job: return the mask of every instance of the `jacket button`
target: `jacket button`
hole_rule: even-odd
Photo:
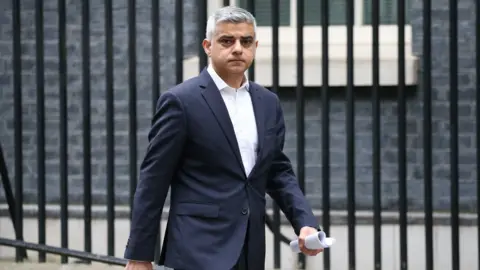
[[[242,211],[243,216],[244,215],[248,214],[248,208],[243,208]]]

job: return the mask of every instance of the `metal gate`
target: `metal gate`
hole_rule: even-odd
[[[198,56],[198,69],[203,69],[208,63],[200,43],[204,37],[209,1],[191,1],[196,11],[195,42],[185,45],[184,22],[193,19],[185,15],[185,1],[174,1],[171,22],[161,25],[161,1],[126,0],[125,18],[116,15],[118,11],[113,0],[95,2],[84,0],[73,3],[69,1],[28,1],[12,0],[2,12],[11,25],[2,24],[2,35],[7,38],[0,43],[10,54],[1,56],[4,74],[0,81],[2,90],[0,105],[12,108],[13,114],[0,110],[1,126],[12,127],[12,132],[0,130],[0,173],[5,194],[0,199],[7,202],[17,239],[0,238],[0,245],[16,247],[16,260],[21,263],[29,250],[39,251],[39,262],[45,262],[47,253],[62,255],[62,264],[70,257],[124,266],[125,260],[114,257],[115,205],[131,204],[137,178],[141,136],[138,135],[142,116],[138,113],[146,103],[138,103],[141,95],[153,109],[163,86],[183,82],[185,71],[184,60]],[[295,129],[286,132],[294,135],[296,171],[301,188],[310,196],[307,168],[308,161],[307,128],[313,120],[306,118],[306,101],[317,90],[321,119],[319,152],[321,172],[316,182],[321,189],[320,211],[323,229],[329,234],[334,223],[331,191],[335,183],[332,176],[337,169],[332,166],[332,126],[339,119],[332,117],[332,100],[344,103],[345,171],[345,202],[348,250],[345,256],[349,269],[356,269],[357,212],[359,208],[357,174],[358,155],[356,105],[360,99],[369,102],[371,159],[366,161],[371,170],[371,197],[373,236],[373,266],[382,270],[382,226],[385,222],[384,211],[397,211],[400,240],[400,269],[407,269],[409,264],[407,230],[413,219],[409,212],[412,199],[408,185],[413,169],[417,175],[413,179],[423,187],[421,207],[425,247],[425,269],[434,270],[434,228],[437,211],[449,211],[448,225],[451,230],[451,269],[460,269],[460,227],[477,226],[480,206],[480,120],[480,54],[480,2],[449,1],[448,15],[434,1],[378,0],[365,1],[372,40],[368,48],[371,64],[371,84],[363,88],[356,84],[355,53],[357,0],[345,0],[340,10],[345,20],[345,86],[330,86],[333,57],[329,57],[332,49],[329,31],[339,15],[331,12],[339,4],[332,1],[317,1],[320,45],[317,49],[322,56],[318,64],[322,83],[313,87],[305,83],[306,65],[303,28],[310,25],[312,1],[292,0],[297,8],[294,15],[296,39],[296,86],[291,87],[294,91]],[[45,149],[51,136],[48,112],[53,91],[58,107],[58,126],[53,129],[58,135],[58,203],[60,207],[61,233],[61,247],[46,246],[47,193],[49,151]],[[249,1],[234,1],[259,16],[269,16],[271,31],[271,91],[277,92],[281,98],[287,95],[281,81],[281,17],[284,1]],[[383,137],[382,106],[386,90],[390,92],[389,102],[395,105],[395,146],[393,150],[396,172],[391,181],[397,185],[394,210],[382,204],[384,176],[386,154],[382,144]],[[104,162],[107,227],[107,255],[92,254],[92,204],[96,199],[92,193],[96,162]],[[70,164],[81,161],[82,190],[81,199],[84,209],[84,251],[69,250],[68,228],[71,182]],[[26,177],[26,132],[37,147],[34,155],[36,191],[34,195],[37,209],[39,243],[30,243],[23,240],[24,205],[31,199],[24,196]],[[396,25],[396,85],[387,87],[382,84],[381,75],[388,71],[381,69],[382,24]],[[406,24],[415,23],[413,38],[419,40],[413,51],[420,58],[419,81],[412,86],[407,85],[406,42]],[[116,179],[116,150],[122,146],[128,154],[125,174],[129,187],[125,202],[119,202],[115,191]],[[280,245],[291,240],[280,233],[282,214],[273,203],[273,216],[266,221],[274,236],[274,268],[281,268]],[[92,66],[99,54],[92,51],[93,34],[96,30],[102,37],[103,70],[101,74],[92,73]],[[162,39],[161,28],[172,28],[174,50],[168,51],[173,62],[162,62]],[[149,11],[149,40],[138,39],[145,26],[139,24],[138,10],[146,7]],[[125,107],[124,140],[116,144],[118,129],[115,110],[119,105]],[[92,134],[104,132],[105,145],[103,161],[95,160],[95,139]],[[448,203],[437,207],[434,193],[438,185],[449,185]],[[102,10],[102,30],[94,29],[92,12],[96,7]],[[71,102],[77,102],[79,125],[71,127]],[[102,126],[95,123],[95,108],[100,100],[104,110]],[[55,89],[51,90],[51,63],[49,57],[56,57]],[[323,253],[323,269],[332,269],[331,250]],[[72,91],[71,71],[79,76],[76,95],[68,94]],[[387,6],[394,11],[387,16],[395,16],[395,22],[384,22],[383,12]],[[73,157],[69,147],[73,143],[82,148],[82,155]],[[474,55],[465,55],[461,49],[461,42],[466,39],[471,41],[467,46]],[[467,20],[472,23],[470,40],[461,30]],[[124,32],[126,48],[123,52],[115,34]],[[166,83],[161,81],[161,72],[171,72],[175,79]],[[411,120],[410,109],[418,112],[414,132],[410,128]],[[67,40],[78,31],[78,46],[71,45]],[[140,68],[148,69],[151,75],[146,82],[139,72]],[[257,68],[255,64],[248,72],[250,80],[255,80]],[[410,93],[413,88],[418,102],[410,107]],[[51,19],[59,20],[54,31],[45,22]],[[35,103],[34,120],[24,118]],[[306,259],[300,255],[298,268],[306,269]],[[436,38],[444,36],[449,46],[440,46]],[[119,86],[115,83],[123,74],[127,85]],[[45,52],[55,42],[56,50],[53,56]],[[80,7],[78,21],[71,18],[76,7]],[[101,88],[103,100],[91,99]],[[117,56],[128,60],[126,65],[119,66]],[[414,133],[416,146],[411,146],[410,131]],[[25,72],[32,72],[32,81],[25,80]],[[438,33],[442,25],[448,25],[448,32]],[[95,85],[99,76],[104,78],[103,85]],[[78,141],[70,141],[79,128]],[[28,42],[33,45],[34,51],[25,49]],[[32,33],[33,42],[22,38]],[[32,120],[35,134],[28,133]],[[470,219],[462,219],[461,213],[470,214]],[[139,54],[147,46],[150,54]],[[114,72],[122,68],[127,70],[119,75]],[[74,55],[80,57],[77,62],[71,60]],[[221,1],[223,5],[235,4],[228,1]],[[126,90],[119,96],[118,87]],[[417,151],[411,160],[411,149]],[[476,240],[480,245],[480,229]],[[470,67],[465,63],[474,58]],[[8,178],[10,169],[15,177]],[[72,23],[80,27],[70,28]],[[440,67],[446,61],[446,68]]]

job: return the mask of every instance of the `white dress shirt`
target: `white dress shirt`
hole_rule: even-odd
[[[249,86],[247,78],[240,88],[236,89],[227,85],[224,80],[220,78],[211,65],[207,69],[214,82],[219,90],[224,101],[230,117],[234,130],[239,148],[246,175],[248,177],[255,164],[257,155],[258,139],[256,121],[253,106],[249,92]]]

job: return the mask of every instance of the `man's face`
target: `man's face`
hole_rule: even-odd
[[[205,40],[202,42],[206,53],[211,57],[212,62],[216,68],[221,72],[236,74],[243,73],[247,70],[253,61],[258,43],[255,38],[254,26],[252,24],[244,23],[219,23],[216,27],[216,32],[211,41]]]

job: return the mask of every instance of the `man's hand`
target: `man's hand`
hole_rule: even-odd
[[[298,239],[299,247],[303,254],[310,256],[314,256],[321,252],[323,252],[323,248],[319,249],[311,250],[306,248],[305,245],[305,238],[310,235],[318,232],[317,229],[310,227],[306,227],[308,226],[304,227],[300,230],[299,238]]]
[[[128,261],[127,266],[126,264],[125,270],[153,270],[153,267],[151,262],[132,261]]]

